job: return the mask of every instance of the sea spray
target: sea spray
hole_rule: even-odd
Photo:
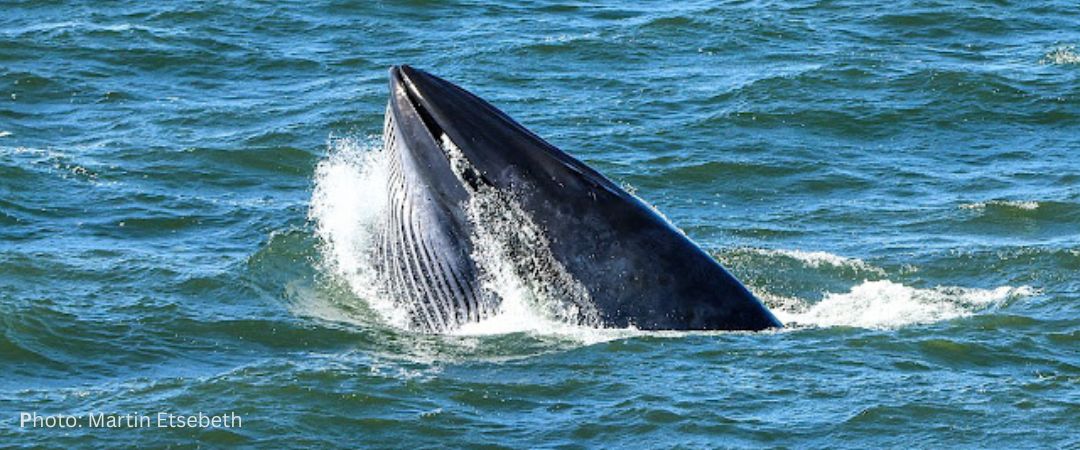
[[[374,260],[371,256],[378,223],[386,209],[387,161],[385,153],[381,148],[354,138],[330,138],[328,157],[317,165],[315,172],[315,186],[309,211],[309,219],[314,222],[316,233],[322,242],[323,261],[326,267],[345,281],[354,294],[363,299],[385,319],[395,326],[406,327],[405,311],[393,304],[379,288]]]
[[[993,289],[983,289],[943,286],[923,289],[910,287],[887,280],[865,281],[853,287],[847,293],[826,293],[822,301],[811,303],[792,298],[764,295],[765,300],[772,306],[775,313],[786,325],[824,327],[843,326],[880,329],[896,328],[916,324],[925,324],[969,316],[984,310],[1000,306],[1012,299],[1034,295],[1034,289],[1028,286],[1014,287],[1004,286]]]

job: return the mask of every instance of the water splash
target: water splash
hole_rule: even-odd
[[[314,178],[314,190],[309,210],[309,218],[315,225],[315,230],[322,243],[323,261],[327,268],[346,282],[351,291],[364,300],[394,326],[404,327],[407,323],[406,313],[380,294],[373,260],[370,256],[376,234],[376,224],[386,209],[387,199],[385,193],[388,177],[387,159],[383,150],[372,141],[362,141],[355,138],[330,138],[328,157],[316,166]]]
[[[1077,54],[1076,47],[1072,45],[1060,46],[1049,52],[1040,60],[1040,63],[1046,65],[1059,65],[1080,64],[1080,53]]]
[[[959,205],[959,209],[975,210],[979,211],[984,210],[989,207],[995,207],[1005,209],[1015,209],[1027,211],[1032,211],[1037,209],[1040,207],[1040,203],[1036,201],[1004,200],[991,200],[989,201],[969,203],[964,203]]]
[[[799,299],[765,296],[767,302],[771,304],[777,317],[787,325],[824,327],[843,326],[882,329],[896,328],[910,325],[931,323],[969,316],[978,312],[1001,306],[1010,300],[1036,294],[1035,290],[1028,286],[1014,287],[1004,286],[993,289],[981,289],[956,287],[914,288],[887,280],[867,281],[855,286],[848,293],[827,293],[820,302],[810,304]]]

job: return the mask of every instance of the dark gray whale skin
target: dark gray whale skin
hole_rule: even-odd
[[[603,326],[682,330],[761,330],[783,326],[751,292],[709,255],[650,208],[599,173],[535,135],[486,101],[447,81],[406,65],[390,67],[390,94],[383,144],[390,156],[388,212],[377,245],[380,277],[399,303],[408,305],[412,326],[428,332],[443,332],[482,317],[484,298],[478,288],[476,263],[472,259],[471,225],[463,208],[470,195],[466,183],[511,193],[536,226],[545,232],[551,254],[587,291]],[[439,139],[444,134],[460,149],[475,171],[457,175]]]

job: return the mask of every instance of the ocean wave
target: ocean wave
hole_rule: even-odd
[[[784,250],[764,250],[762,253],[773,255],[781,255],[799,260],[814,268],[824,265],[829,265],[841,267],[846,266],[865,268],[870,266],[860,259],[841,256],[826,252],[820,251]]]
[[[160,35],[180,33],[179,29],[168,29],[130,23],[103,24],[85,21],[63,21],[59,22],[37,23],[22,27],[10,28],[0,33],[0,35],[5,35],[18,37],[25,35],[46,35],[58,32],[65,32],[69,31],[90,33],[101,32],[120,33],[136,31]]]
[[[992,289],[984,289],[944,286],[929,288],[915,288],[887,280],[867,281],[853,287],[847,293],[827,293],[820,302],[809,303],[799,299],[765,295],[766,302],[774,306],[774,313],[788,326],[832,327],[841,326],[880,329],[889,329],[912,325],[932,323],[969,316],[983,310],[1001,306],[1013,299],[1035,295],[1037,291],[1029,286],[1003,286]]]
[[[1080,217],[1080,204],[1072,200],[1047,199],[1038,201],[1030,200],[995,200],[957,205],[962,213],[954,215],[962,229],[977,233],[998,233],[1016,236],[1018,232],[1030,237],[1038,236],[1071,239],[1076,236],[1076,224]]]
[[[770,259],[791,260],[806,268],[813,269],[821,269],[826,268],[843,269],[856,272],[869,273],[882,276],[886,275],[885,270],[858,258],[842,256],[823,251],[808,251],[797,249],[776,249],[743,248],[735,250],[735,255],[742,254],[759,255]]]
[[[35,173],[51,173],[65,179],[71,179],[95,183],[99,181],[99,171],[87,164],[77,160],[77,155],[57,150],[25,147],[10,147],[0,146],[0,162],[7,164],[9,160],[13,166],[28,174]],[[0,137],[6,136],[0,133]]]
[[[567,43],[572,43],[580,41],[596,39],[598,38],[598,33],[594,31],[593,32],[574,34],[563,34],[547,36],[542,38],[542,42],[551,44],[556,43],[560,44]]]
[[[729,161],[711,160],[709,161],[681,161],[675,165],[662,169],[662,175],[668,179],[677,179],[684,183],[715,183],[719,180],[730,178],[732,174],[773,179],[799,174],[814,173],[822,168],[818,165],[796,161]]]
[[[1040,203],[1036,201],[1010,200],[991,200],[989,201],[985,201],[969,203],[964,203],[959,205],[959,209],[976,210],[984,210],[990,207],[1014,209],[1020,210],[1031,211],[1038,209],[1040,207]]]

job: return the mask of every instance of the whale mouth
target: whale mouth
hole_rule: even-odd
[[[481,186],[493,187],[494,183],[481,172],[461,149],[459,145],[444,129],[428,108],[426,98],[432,95],[440,95],[440,92],[429,87],[426,91],[417,86],[414,78],[420,76],[418,71],[407,65],[390,67],[393,92],[398,92],[400,96],[416,114],[430,138],[440,150],[458,176],[473,192]]]
[[[391,74],[392,84],[394,91],[399,91],[404,94],[404,98],[420,118],[433,140],[439,142],[441,137],[445,134],[422,100],[422,95],[419,89],[413,81],[409,78],[408,73],[415,73],[414,69],[407,65],[392,66],[390,70]]]
[[[400,120],[410,120],[414,131],[404,148],[418,159],[427,156],[425,186],[456,181],[465,196],[455,197],[455,207],[462,215],[459,225],[465,232],[470,262],[476,277],[478,305],[473,319],[449,326],[428,327],[440,331],[449,331],[467,323],[476,323],[513,310],[538,322],[577,326],[602,327],[599,313],[591,302],[587,290],[552,253],[547,232],[532,215],[524,210],[517,197],[519,184],[508,182],[499,187],[477,167],[476,162],[483,164],[494,159],[511,160],[514,167],[525,167],[528,161],[513,159],[528,153],[514,151],[502,141],[496,141],[503,145],[479,145],[474,141],[480,134],[474,129],[461,133],[461,128],[478,124],[491,125],[487,130],[509,128],[501,116],[485,116],[477,114],[439,115],[437,103],[458,94],[453,87],[438,83],[422,72],[403,65],[391,68],[394,109],[402,112]],[[432,164],[440,151],[447,161]],[[471,159],[459,143],[470,149]],[[451,137],[457,128],[457,139]]]

